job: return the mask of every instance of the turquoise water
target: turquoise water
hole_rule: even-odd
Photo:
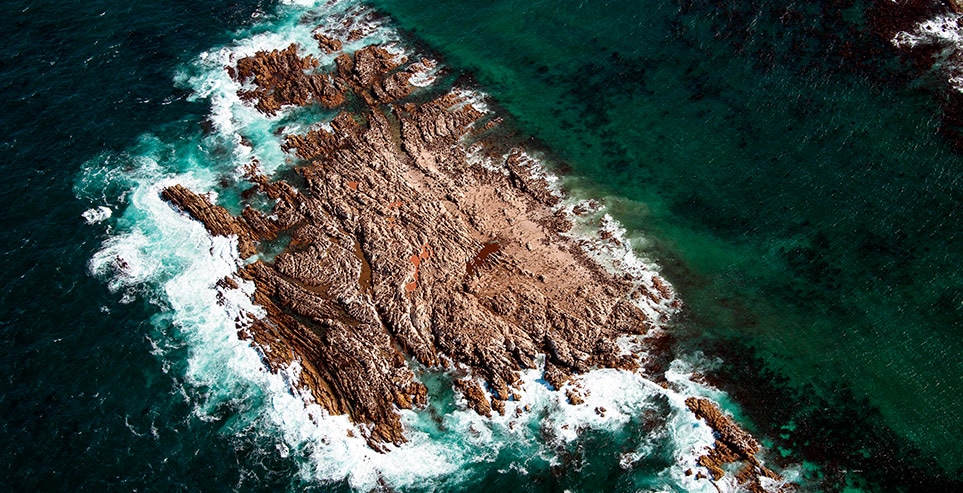
[[[378,0],[372,3],[391,16],[374,36],[431,51],[454,71],[467,71],[560,171],[573,195],[600,198],[675,286],[687,306],[674,327],[677,351],[730,394],[721,398],[774,448],[770,461],[806,476],[806,489],[840,489],[946,491],[959,484],[960,453],[954,433],[963,423],[963,288],[960,228],[960,159],[937,133],[940,115],[934,88],[900,65],[897,56],[867,30],[861,2],[794,6],[754,0],[717,6],[708,2],[438,2]],[[315,426],[280,380],[261,373],[256,355],[234,339],[231,312],[218,309],[211,283],[234,269],[228,243],[212,241],[156,198],[159,185],[176,180],[217,192],[222,202],[236,207],[239,183],[234,169],[253,155],[282,174],[287,158],[276,150],[275,129],[325,117],[308,110],[268,122],[226,100],[220,47],[245,50],[311,39],[300,23],[304,7],[264,2],[90,2],[80,6],[18,0],[3,4],[2,88],[4,269],[0,273],[0,339],[8,354],[1,360],[0,413],[4,439],[0,489],[183,490],[369,489],[383,482],[403,490],[507,489],[596,491],[683,490],[674,459],[699,433],[670,398],[643,382],[599,376],[599,399],[609,399],[610,421],[567,413],[546,393],[537,393],[538,419],[518,425],[480,423],[458,409],[440,374],[425,374],[433,389],[432,409],[406,418],[418,445],[389,458],[372,456],[344,437],[343,423],[327,419]],[[314,20],[324,23],[350,6],[315,8]],[[82,214],[102,206],[112,215],[87,225]],[[585,428],[572,440],[558,439],[581,424]]]

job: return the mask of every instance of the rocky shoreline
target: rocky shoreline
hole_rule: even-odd
[[[270,117],[286,106],[318,105],[342,111],[329,124],[286,137],[283,149],[302,160],[296,170],[305,182],[298,187],[266,177],[255,160],[245,171],[251,186],[244,197],[274,203],[270,212],[247,205],[239,217],[179,184],[165,188],[160,194],[174,207],[204,224],[211,235],[236,236],[239,256],[250,261],[217,285],[220,290],[237,289],[240,279],[254,282],[253,300],[267,316],[242,315],[236,321],[240,337],[251,341],[274,372],[296,366],[300,372],[293,388],[332,414],[349,414],[373,449],[384,451],[407,440],[397,410],[425,406],[428,392],[412,370],[413,365],[461,370],[452,385],[479,415],[506,414],[506,403],[519,399],[521,370],[536,368],[544,354],[544,381],[559,390],[575,376],[596,368],[617,368],[635,372],[668,387],[659,358],[661,328],[681,304],[669,284],[654,273],[616,275],[591,258],[570,234],[577,211],[565,211],[539,166],[524,150],[498,139],[500,119],[478,107],[471,91],[417,91],[410,81],[434,67],[429,59],[412,63],[380,46],[368,46],[351,53],[341,51],[346,41],[320,34],[315,37],[324,53],[337,53],[334,71],[324,72],[316,58],[300,54],[297,46],[242,58],[227,69],[242,99]],[[716,445],[698,460],[715,482],[725,477],[727,464],[741,464],[734,481],[755,492],[780,479],[755,458],[761,446],[710,401],[692,397],[685,404],[717,433]],[[283,238],[290,243],[271,261],[259,257],[263,243]],[[620,348],[628,337],[650,353],[646,358]],[[571,405],[583,405],[579,390],[571,387],[566,394]],[[602,241],[620,241],[601,232]]]

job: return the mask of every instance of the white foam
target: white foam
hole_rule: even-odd
[[[642,293],[659,293],[655,279],[660,271],[658,265],[651,261],[638,255],[637,249],[645,247],[645,240],[638,236],[630,238],[624,226],[605,211],[605,206],[600,202],[592,200],[569,200],[561,206],[576,226],[567,235],[576,240],[588,256],[607,268],[613,274],[627,276],[636,284],[638,295],[634,300],[650,319],[658,324],[664,324],[666,316],[678,312],[678,305],[675,293],[664,279],[658,280],[668,292],[669,297],[663,297],[660,293],[657,300]]]
[[[929,46],[933,45],[941,47],[942,51],[937,57],[934,67],[943,72],[951,86],[958,91],[963,92],[963,15],[951,12],[928,19],[917,24],[911,32],[907,31],[898,32],[891,40],[892,44],[899,48],[915,48],[919,46]]]
[[[485,114],[489,113],[489,108],[485,100],[489,97],[481,91],[458,88],[452,91],[464,103],[460,103],[471,105],[474,109],[480,113]]]
[[[423,59],[422,61],[415,65],[416,70],[413,73],[409,80],[410,84],[416,87],[427,87],[432,85],[436,79],[436,75],[439,71],[438,62],[431,59]]]
[[[122,289],[136,286],[145,282],[152,277],[159,267],[159,263],[141,253],[149,244],[148,238],[140,232],[133,232],[119,237],[112,237],[106,240],[99,251],[95,253],[89,264],[90,272],[95,276],[108,279],[108,286],[111,291],[116,293]]]
[[[520,399],[505,402],[506,411],[504,417],[496,414],[489,420],[467,411],[458,411],[452,414],[470,425],[482,441],[496,440],[482,445],[494,448],[502,446],[504,442],[528,444],[550,463],[556,460],[555,448],[578,439],[589,430],[618,431],[661,399],[668,401],[670,409],[664,429],[651,430],[636,450],[623,454],[619,464],[625,469],[631,469],[633,463],[652,453],[656,441],[669,440],[676,453],[676,461],[659,475],[667,481],[667,487],[694,492],[716,492],[715,486],[685,474],[687,469],[698,469],[697,459],[715,440],[711,428],[695,418],[685,405],[686,394],[663,388],[636,373],[615,369],[598,369],[576,376],[556,391],[551,391],[541,379],[544,368],[544,355],[539,355],[538,368],[521,371]],[[569,404],[566,393],[573,390],[579,392],[584,402],[578,405]],[[468,404],[461,398],[458,402],[463,409]],[[517,415],[517,409],[530,409]]]
[[[963,26],[961,22],[963,15],[955,13],[946,13],[924,21],[916,25],[913,32],[899,31],[891,41],[898,47],[915,47],[920,45],[935,44],[958,46],[963,42]]]
[[[320,4],[324,3],[317,0],[281,0],[280,4],[288,5],[292,5],[305,8],[314,7]]]
[[[476,143],[463,148],[465,154],[466,162],[472,166],[478,166],[486,170],[507,176],[509,173],[508,169],[504,166],[504,158],[496,164],[493,160],[484,154],[484,146],[480,143]]]
[[[110,218],[112,214],[112,210],[106,206],[101,206],[89,209],[83,212],[82,216],[87,224],[96,224]]]
[[[549,172],[541,160],[530,153],[526,151],[521,151],[518,162],[523,168],[527,168],[532,178],[539,180],[543,180],[547,185],[550,192],[555,196],[559,198],[563,198],[564,194],[560,186],[560,179],[553,173]]]

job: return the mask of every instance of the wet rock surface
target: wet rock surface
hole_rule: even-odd
[[[717,438],[712,448],[698,459],[699,464],[707,469],[715,482],[722,479],[726,472],[725,468],[731,464],[742,466],[735,476],[742,489],[753,492],[780,491],[795,491],[794,485],[783,485],[776,483],[782,480],[780,476],[766,467],[755,456],[761,451],[761,445],[753,436],[744,430],[720,409],[717,404],[705,398],[689,397],[685,402],[687,407],[699,418],[705,421],[708,426],[712,428]],[[764,478],[774,481],[768,487],[763,484]]]
[[[203,223],[212,235],[221,236],[236,236],[238,240],[238,246],[239,254],[243,257],[247,257],[257,253],[253,241],[259,237],[247,223],[244,219],[232,216],[225,208],[212,204],[206,196],[197,194],[179,184],[163,189],[161,194],[164,199],[179,209],[186,212],[199,221]]]

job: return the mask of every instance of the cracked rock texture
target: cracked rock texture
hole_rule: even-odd
[[[333,414],[346,414],[365,427],[372,448],[406,440],[396,409],[424,405],[427,391],[412,372],[412,360],[425,367],[459,367],[473,376],[453,383],[472,408],[484,415],[505,412],[505,401],[515,398],[520,370],[535,367],[537,355],[546,354],[545,380],[560,388],[571,376],[598,367],[641,368],[636,356],[621,354],[615,339],[625,335],[644,335],[667,316],[674,294],[658,277],[650,289],[630,276],[615,276],[587,257],[576,241],[564,234],[573,224],[556,206],[559,201],[526,153],[498,140],[499,121],[476,109],[468,92],[414,93],[408,79],[428,62],[411,65],[376,45],[338,55],[332,73],[320,72],[317,59],[300,56],[294,46],[283,51],[265,52],[240,60],[228,71],[242,85],[241,96],[269,116],[285,105],[321,104],[333,108],[351,106],[323,128],[286,136],[284,149],[300,158],[298,187],[260,175],[256,162],[246,171],[253,188],[245,197],[261,195],[276,204],[268,214],[248,206],[239,217],[180,185],[163,190],[164,199],[204,224],[213,235],[237,235],[240,256],[252,259],[262,243],[280,236],[291,239],[287,248],[270,261],[259,259],[240,268],[239,277],[255,282],[254,302],[266,309],[266,318],[238,320],[239,333],[259,347],[267,365],[277,370],[299,361],[301,372],[296,386]],[[319,35],[323,50],[337,52],[342,43]],[[489,167],[469,163],[467,148],[491,162]],[[577,406],[582,399],[576,391],[568,397]],[[637,304],[648,303],[649,315]]]

